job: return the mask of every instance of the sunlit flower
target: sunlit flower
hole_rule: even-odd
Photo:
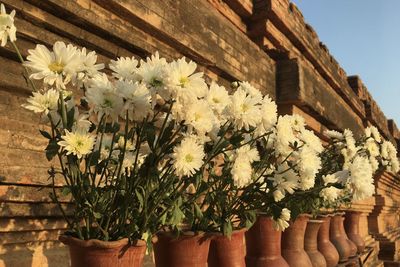
[[[89,78],[91,78],[95,76],[99,73],[99,70],[104,69],[104,65],[103,63],[99,64],[95,64],[97,63],[97,55],[95,51],[92,51],[88,53],[87,52],[85,47],[78,51],[81,63],[80,66],[81,68],[73,79],[74,84],[81,86],[81,84],[86,82]]]
[[[117,93],[124,99],[125,103],[124,107],[128,112],[128,116],[130,120],[138,121],[142,121],[145,117],[151,113],[151,96],[149,91],[146,86],[142,83],[134,82],[123,80],[116,82]],[[122,116],[125,117],[125,115]]]
[[[113,76],[119,79],[131,81],[137,81],[140,77],[137,73],[137,68],[138,62],[134,57],[128,58],[130,57],[121,57],[116,60],[111,60],[109,66],[112,71],[113,69]]]
[[[265,132],[269,131],[270,129],[274,127],[277,122],[277,106],[275,102],[267,95],[265,95],[261,103],[261,115],[262,119],[259,128],[262,128],[262,131]]]
[[[373,175],[372,168],[368,159],[368,158],[360,156],[356,156],[350,165],[349,168],[350,175],[349,180],[351,187],[353,191],[353,200],[361,200],[369,197],[374,194],[375,188],[373,182]]]
[[[53,46],[53,51],[51,52],[43,45],[37,45],[35,49],[28,50],[29,55],[24,65],[30,68],[33,72],[30,76],[30,78],[43,80],[45,84],[51,85],[55,85],[57,89],[65,89],[65,85],[69,83],[76,73],[83,66],[80,58],[80,54],[76,47],[70,44],[66,45],[65,43],[57,41]]]
[[[180,177],[185,176],[191,177],[197,171],[201,168],[205,155],[203,146],[196,142],[196,138],[187,137],[182,140],[180,144],[175,147],[172,155],[174,170],[175,168],[175,174]]]
[[[228,93],[225,87],[217,85],[216,83],[212,82],[209,89],[208,93],[206,97],[207,100],[212,109],[218,114],[222,114],[225,109],[230,103],[230,98]]]
[[[172,91],[170,91],[172,97],[176,98],[180,98],[186,101],[195,98],[201,98],[206,96],[207,92],[207,85],[203,78],[203,73],[199,72],[195,73],[196,67],[197,69],[197,64],[192,61],[187,62],[185,57],[182,58],[177,60],[170,63],[168,69],[168,82],[169,84],[168,89]]]
[[[23,107],[36,113],[44,113],[46,116],[50,111],[54,111],[57,110],[58,104],[59,94],[56,90],[52,89],[51,89],[43,93],[35,92],[33,92],[33,96],[31,96],[27,99],[28,104],[24,104],[22,105]]]
[[[258,102],[261,102],[263,97],[261,92],[250,84],[249,82],[245,81],[240,81],[242,82],[238,82],[239,87],[236,89],[240,89],[244,91],[250,96]]]
[[[98,114],[98,120],[104,115],[107,117],[111,117],[112,121],[117,121],[119,115],[120,115],[124,105],[123,99],[117,93],[115,88],[108,79],[107,74],[101,75],[96,75],[93,79],[89,80],[89,87],[86,91],[85,96],[87,101],[91,107],[91,111],[92,111]]]
[[[84,114],[79,114],[78,110],[76,107],[75,114],[75,120],[74,124],[72,128],[73,131],[81,131],[88,132],[92,124],[89,120],[89,114],[83,113]]]
[[[194,128],[199,135],[203,135],[211,131],[216,120],[215,116],[210,107],[210,106],[206,100],[198,100],[194,101],[187,106],[185,112],[185,124]]]
[[[64,148],[65,151],[67,151],[67,155],[73,154],[80,158],[85,155],[90,153],[92,150],[93,146],[95,142],[95,137],[89,133],[83,131],[69,132],[67,129],[64,136],[60,137],[64,140],[58,142],[59,145]]]
[[[283,231],[287,228],[289,227],[289,221],[291,217],[291,213],[289,209],[285,208],[283,208],[281,212],[281,214],[279,218],[273,221],[273,227],[278,231]]]
[[[261,116],[260,105],[259,100],[246,93],[242,88],[238,88],[232,96],[231,98],[231,102],[228,106],[227,112],[232,121],[238,130],[243,128],[248,130],[252,127],[256,127],[261,121]]]
[[[328,138],[342,140],[344,138],[343,134],[337,131],[333,130],[326,130],[325,132],[324,130],[324,135],[328,137]]]
[[[1,2],[0,9],[0,36],[1,44],[0,44],[3,48],[6,44],[8,39],[12,42],[16,42],[16,28],[14,24],[14,17],[16,12],[14,10],[9,14],[6,13],[5,7]]]
[[[168,64],[165,58],[160,58],[157,51],[155,54],[145,60],[147,61],[141,60],[140,62],[140,66],[137,70],[137,74],[140,78],[142,82],[146,84],[152,93],[153,101],[155,97],[154,94],[158,94],[165,99],[168,99],[168,93],[165,87],[167,84],[167,74],[168,76],[167,70]]]
[[[330,187],[324,188],[320,191],[319,196],[323,198],[323,200],[329,203],[334,203],[339,196],[341,195],[342,191],[342,190],[333,186],[328,186]]]

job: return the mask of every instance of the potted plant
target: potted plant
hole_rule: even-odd
[[[251,266],[288,266],[280,254],[280,239],[281,231],[284,231],[282,248],[289,264],[295,264],[288,255],[293,251],[300,252],[296,256],[296,262],[300,264],[309,264],[308,255],[304,251],[303,242],[293,242],[292,237],[297,236],[303,236],[298,240],[303,240],[305,228],[308,219],[307,215],[301,214],[308,211],[306,203],[300,202],[309,191],[314,190],[315,176],[320,168],[320,161],[319,154],[322,150],[321,141],[310,131],[305,128],[304,119],[297,115],[280,116],[272,131],[273,135],[259,143],[262,165],[270,166],[264,173],[262,178],[249,190],[243,195],[246,202],[250,203],[260,216],[256,223],[247,234],[247,254],[246,259]],[[267,244],[264,240],[272,237],[276,237]],[[266,244],[266,248],[260,248],[260,244]],[[276,231],[271,228],[271,224],[275,226]],[[292,245],[300,246],[292,249]],[[292,223],[288,222],[292,218]]]
[[[49,142],[45,150],[48,160],[57,159],[59,165],[51,168],[49,173],[53,189],[52,198],[58,205],[70,229],[59,239],[70,247],[73,266],[95,266],[116,265],[141,266],[146,244],[150,246],[153,235],[165,225],[175,226],[181,222],[180,211],[183,190],[191,184],[181,177],[192,174],[201,167],[203,160],[203,143],[196,139],[200,134],[194,134],[193,125],[203,126],[198,122],[189,120],[185,113],[189,98],[202,95],[207,87],[203,79],[197,74],[190,77],[194,62],[187,63],[184,58],[170,63],[156,54],[139,62],[133,58],[121,58],[110,62],[111,76],[103,72],[104,64],[98,64],[95,52],[87,52],[85,48],[80,49],[72,45],[56,42],[51,50],[42,45],[28,51],[29,55],[25,61],[20,57],[27,71],[34,91],[24,107],[41,115],[42,122],[46,124],[40,132]],[[60,176],[64,179],[63,194],[71,195],[73,210],[65,210],[58,200],[55,182]],[[38,91],[31,79],[44,82]],[[16,52],[20,55],[18,48],[13,42]],[[192,114],[198,120],[195,109]]]

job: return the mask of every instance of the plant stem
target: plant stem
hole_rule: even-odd
[[[15,43],[16,42],[11,42],[11,43],[15,50],[22,65],[27,76],[26,78],[29,82],[34,92],[35,91],[36,93],[37,89],[36,86],[30,78],[29,72],[27,68],[26,68],[24,64],[24,60],[20,52],[20,51]]]

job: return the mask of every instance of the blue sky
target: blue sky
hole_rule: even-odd
[[[348,75],[359,75],[368,89],[387,117],[395,120],[400,129],[400,13],[400,0],[292,0],[301,10],[306,21],[314,28],[322,42],[326,44],[332,54],[341,65]]]

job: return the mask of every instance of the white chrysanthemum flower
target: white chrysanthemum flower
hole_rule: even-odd
[[[382,165],[387,168],[386,169],[386,170],[394,173],[395,175],[399,170],[399,161],[397,157],[397,151],[394,145],[391,142],[384,140],[381,146],[381,152],[380,154],[382,158]]]
[[[42,94],[38,92],[33,92],[33,96],[31,96],[27,99],[28,104],[24,104],[22,105],[23,107],[36,113],[43,113],[46,115],[51,111],[56,111],[58,107],[58,104],[59,94],[56,90],[52,89],[50,89]]]
[[[236,158],[232,167],[231,172],[234,183],[237,187],[243,187],[249,184],[252,179],[252,174],[253,170],[251,165],[248,161],[244,160],[239,159],[241,158]]]
[[[175,169],[175,174],[180,177],[185,176],[191,177],[195,172],[199,170],[203,164],[203,160],[205,156],[204,147],[197,142],[195,137],[190,137],[190,136],[183,139],[181,143],[174,148],[172,156],[174,169]]]
[[[237,187],[242,187],[247,185],[251,182],[253,170],[251,164],[255,161],[259,161],[260,159],[258,152],[256,148],[251,148],[250,145],[245,145],[236,150],[234,163],[232,167],[231,172],[234,182]]]
[[[294,130],[294,123],[293,116],[289,115],[279,116],[278,121],[276,127],[275,148],[275,152],[277,155],[281,155],[285,157],[289,155],[289,154],[293,152],[293,147],[292,149],[291,144],[293,144],[298,141],[299,144],[299,140],[296,136]]]
[[[206,96],[207,92],[207,85],[203,78],[203,73],[201,72],[194,73],[198,65],[192,61],[187,62],[184,56],[183,58],[177,60],[170,63],[168,67],[168,88],[173,98],[177,99],[181,98],[185,101],[190,100],[194,98],[201,98]]]
[[[279,165],[275,172],[274,176],[268,179],[273,182],[273,186],[276,187],[274,192],[273,193],[274,199],[277,203],[278,202],[284,198],[286,194],[286,193],[293,194],[295,189],[299,188],[298,187],[299,182],[300,178],[296,172],[285,162],[285,163]]]
[[[277,202],[281,201],[285,196],[285,191],[281,189],[276,189],[273,193],[274,201]]]
[[[116,60],[111,60],[109,66],[112,71],[113,69],[113,73],[112,75],[118,79],[123,80],[133,81],[137,81],[140,77],[137,73],[137,68],[138,62],[134,57],[128,58],[130,57],[121,57]]]
[[[80,158],[85,155],[91,153],[93,146],[95,142],[95,137],[89,133],[82,131],[70,132],[66,130],[64,135],[60,137],[64,140],[58,142],[58,144],[62,147],[67,151],[67,155],[73,154]]]
[[[319,196],[323,198],[323,200],[329,203],[331,203],[335,202],[337,198],[341,195],[342,191],[342,190],[333,186],[329,186],[329,187],[323,189],[319,192]]]
[[[142,121],[146,116],[150,114],[152,110],[151,107],[151,96],[150,92],[147,87],[143,83],[127,81],[128,80],[121,80],[116,83],[117,92],[125,101],[124,108],[128,111],[128,115],[130,120],[138,121]],[[122,117],[125,117],[125,114],[121,114]]]
[[[305,128],[302,132],[301,130],[300,139],[304,141],[304,143],[317,153],[321,153],[322,152],[324,148],[319,137],[314,134],[314,132],[306,129]]]
[[[139,75],[142,82],[146,84],[152,93],[154,101],[154,97],[155,98],[154,94],[159,94],[163,98],[167,100],[169,99],[168,93],[165,87],[168,81],[167,80],[168,74],[167,70],[168,64],[165,58],[160,58],[157,51],[155,54],[150,57],[147,57],[146,61],[142,60],[140,62],[140,66],[137,70],[137,75]]]
[[[282,209],[280,217],[276,220],[273,221],[273,227],[278,231],[283,231],[287,228],[289,227],[289,221],[291,217],[291,213],[289,209],[285,208],[283,209]]]
[[[208,93],[206,97],[207,100],[212,109],[219,115],[221,115],[229,104],[231,100],[227,90],[222,86],[217,85],[216,83],[212,82],[209,89]]]
[[[357,151],[356,144],[356,142],[353,136],[353,134],[351,130],[347,129],[345,129],[343,134],[346,142],[346,146],[350,154],[350,155],[355,155]],[[353,156],[349,156],[351,157]]]
[[[99,121],[104,114],[106,117],[110,116],[113,121],[117,121],[119,115],[122,111],[124,104],[122,97],[119,96],[115,88],[109,80],[106,74],[101,75],[97,75],[92,79],[89,80],[87,89],[85,95],[87,101],[91,107],[91,111],[97,113]]]
[[[238,83],[239,87],[236,89],[241,89],[243,90],[249,95],[253,98],[257,100],[259,102],[261,102],[263,98],[262,94],[259,90],[254,87],[248,82],[247,81],[243,81]]]
[[[6,13],[5,7],[1,2],[0,9],[0,36],[1,44],[0,44],[3,48],[6,44],[8,39],[12,42],[16,42],[16,28],[14,24],[14,17],[16,12],[14,10],[9,14]]]
[[[186,108],[184,116],[185,120],[185,124],[194,128],[199,135],[203,135],[209,132],[213,129],[214,124],[216,120],[215,116],[208,102],[202,99],[203,100],[192,101]]]
[[[84,114],[86,113],[80,114],[77,108],[75,108],[75,120],[74,124],[72,128],[73,131],[81,131],[88,132],[92,124],[88,119],[89,118],[89,114]]]
[[[231,97],[231,103],[228,105],[227,110],[228,115],[238,130],[243,128],[247,130],[251,127],[255,127],[260,124],[261,120],[261,116],[260,105],[259,100],[246,93],[247,92],[240,88],[239,87]]]
[[[335,139],[342,140],[344,139],[344,135],[341,133],[337,131],[333,130],[326,130],[325,132],[324,130],[324,135],[331,139]]]
[[[236,150],[236,157],[249,162],[252,163],[260,160],[260,157],[258,152],[256,148],[250,148],[252,147],[248,144],[243,146],[242,146]]]
[[[315,183],[315,177],[321,167],[321,159],[315,151],[307,145],[303,146],[298,153],[299,159],[297,169],[299,169],[300,178],[300,189],[305,190],[309,189],[313,187]]]
[[[88,53],[87,52],[85,47],[80,50],[78,50],[78,53],[80,58],[81,64],[81,68],[73,79],[73,83],[78,85],[79,86],[80,86],[88,80],[88,79],[93,77],[100,73],[98,72],[105,67],[103,63],[99,64],[95,64],[97,63],[97,55],[95,51],[92,51]]]
[[[260,127],[261,126],[262,127],[264,132],[270,131],[269,130],[273,127],[274,127],[277,122],[278,117],[277,116],[277,106],[275,102],[267,95],[263,97],[261,108],[261,114],[262,118]]]
[[[369,197],[374,194],[375,188],[373,182],[373,175],[372,168],[368,159],[368,158],[360,156],[356,156],[350,165],[349,168],[350,175],[349,180],[351,187],[353,191],[353,200],[361,200]]]
[[[44,45],[37,45],[35,49],[28,50],[29,55],[24,65],[31,69],[33,73],[30,76],[30,78],[42,80],[44,83],[51,86],[55,84],[57,89],[65,89],[65,85],[69,83],[72,78],[76,75],[76,72],[82,68],[82,63],[79,52],[76,47],[70,44],[66,45],[65,43],[57,41],[53,46],[53,50],[51,53]]]
[[[368,138],[370,139],[367,139],[364,145],[364,148],[369,152],[370,156],[375,157],[379,156],[380,154],[380,149],[378,145],[374,139]]]
[[[365,129],[365,133],[366,137],[371,137],[376,141],[379,143],[382,141],[382,138],[380,134],[378,129],[374,126],[370,126]]]

